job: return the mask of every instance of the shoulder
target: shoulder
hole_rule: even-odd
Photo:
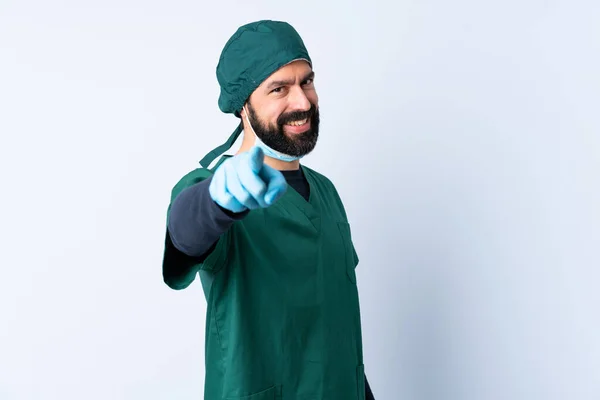
[[[184,175],[176,182],[171,191],[171,198],[174,199],[181,191],[212,176],[213,172],[205,168],[197,168],[188,172]]]
[[[310,175],[310,177],[321,185],[328,188],[329,189],[334,191],[337,193],[336,187],[335,186],[331,179],[324,175],[325,174],[320,173],[313,169],[304,165],[303,166],[304,170],[306,174]]]
[[[178,180],[176,185],[185,184],[191,182],[195,183],[203,180],[211,176],[212,176],[213,172],[205,168],[197,168],[188,172],[184,175]]]

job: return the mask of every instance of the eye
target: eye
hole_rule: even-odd
[[[303,85],[311,85],[313,83],[313,79],[311,78],[308,79],[303,82]]]
[[[270,92],[273,93],[280,93],[283,89],[283,87],[278,87],[274,89]]]

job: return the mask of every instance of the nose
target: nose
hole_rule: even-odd
[[[289,104],[289,109],[296,111],[307,111],[311,108],[311,104],[304,91],[301,86],[293,86],[288,96]]]

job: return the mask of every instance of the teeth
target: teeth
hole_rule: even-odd
[[[307,119],[306,119],[299,121],[294,121],[287,124],[289,125],[296,126],[300,126],[304,125],[307,121]]]

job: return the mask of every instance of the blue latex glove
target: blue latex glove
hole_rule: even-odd
[[[264,153],[259,147],[253,147],[250,151],[236,155],[223,162],[215,172],[209,187],[211,198],[220,206],[230,211],[238,213],[250,209],[265,208],[277,201],[285,192],[287,188],[287,183],[282,173],[264,164]]]

